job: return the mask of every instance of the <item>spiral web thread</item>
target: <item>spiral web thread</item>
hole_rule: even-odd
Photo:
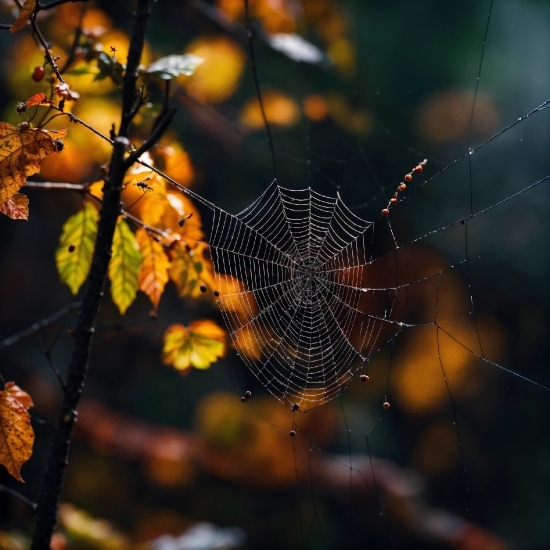
[[[359,218],[346,207],[339,196],[331,199],[310,189],[292,190],[279,187],[274,181],[255,202],[236,216],[217,209],[210,244],[220,289],[229,288],[227,278],[236,278],[242,283],[228,292],[221,292],[221,310],[235,347],[251,371],[270,392],[285,403],[315,404],[329,400],[339,394],[359,368],[401,330],[403,324],[392,317],[398,288],[366,288],[363,284],[367,270],[377,261],[373,251],[375,224]]]

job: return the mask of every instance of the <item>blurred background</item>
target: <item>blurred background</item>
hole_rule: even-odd
[[[152,304],[141,294],[122,319],[109,299],[102,305],[62,500],[59,548],[360,548],[549,548],[549,390],[549,385],[549,181],[461,225],[444,227],[494,205],[550,174],[550,108],[534,113],[459,162],[452,163],[550,98],[550,6],[542,0],[497,0],[493,6],[486,44],[482,47],[490,2],[387,2],[348,0],[249,0],[256,31],[257,71],[272,132],[279,183],[294,190],[309,187],[333,197],[337,192],[360,218],[376,220],[405,173],[426,157],[428,165],[390,215],[399,246],[420,239],[399,254],[399,275],[411,281],[441,272],[439,288],[429,285],[415,292],[404,313],[416,322],[434,318],[438,296],[438,324],[477,353],[481,352],[471,312],[472,301],[484,356],[520,376],[480,360],[448,336],[439,343],[453,402],[441,374],[434,331],[410,328],[397,338],[394,345],[371,358],[368,386],[355,380],[340,398],[296,417],[298,437],[288,437],[294,415],[263,390],[233,351],[207,369],[179,371],[160,362],[163,334],[169,325],[207,318],[223,323],[212,295],[181,298],[174,284],[168,283],[155,322],[147,318]],[[154,2],[143,64],[170,54],[193,53],[205,59],[194,75],[172,82],[169,101],[179,112],[162,145],[170,149],[163,168],[177,180],[230,213],[238,213],[264,191],[275,175],[251,74],[241,0]],[[0,220],[0,342],[75,301],[69,289],[59,281],[53,256],[65,221],[83,205],[81,195],[64,190],[29,189],[30,221]],[[94,81],[86,51],[115,48],[118,61],[125,62],[133,5],[123,0],[66,4],[41,15],[40,26],[63,63],[79,23],[83,29],[81,47],[66,75],[71,88],[80,94],[71,111],[105,133],[118,121],[119,93],[111,79]],[[12,347],[0,347],[0,373],[33,395],[36,438],[33,456],[23,469],[24,487],[0,468],[0,482],[37,501],[61,393],[43,352],[52,343],[52,361],[64,373],[70,359],[75,312]],[[16,103],[49,87],[30,78],[44,59],[28,29],[14,35],[0,30],[0,119],[15,125],[23,119],[15,110]],[[63,153],[46,160],[37,181],[84,183],[101,179],[100,166],[109,160],[109,148],[80,126],[71,125]],[[0,491],[0,548],[23,548],[35,520],[27,505]],[[164,86],[160,80],[150,84],[150,105],[140,113],[134,138],[144,137],[162,105]],[[10,0],[1,0],[0,23],[12,23],[18,11]],[[213,220],[199,207],[203,232],[208,235]],[[471,113],[482,52],[484,56],[473,118]],[[388,377],[391,409],[382,415]],[[241,404],[243,392],[252,390],[253,398]],[[447,270],[467,257],[469,263]]]

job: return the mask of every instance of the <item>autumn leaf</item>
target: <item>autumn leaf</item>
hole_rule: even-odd
[[[16,128],[5,122],[0,122],[0,204],[10,199],[25,183],[29,176],[39,172],[42,159],[58,150],[56,140],[61,140],[66,136],[67,130],[49,131],[42,129],[31,129],[25,122]]]
[[[18,17],[10,29],[10,33],[14,33],[22,29],[26,24],[32,15],[36,8],[36,0],[25,0],[22,6]]]
[[[174,246],[170,252],[172,262],[172,266],[169,273],[171,279],[175,284],[181,297],[186,296],[197,297],[201,295],[205,287],[212,290],[215,285],[212,266],[209,260],[203,256],[207,246],[202,243],[197,244],[194,248],[190,248],[180,242]]]
[[[187,327],[180,324],[175,324],[169,327],[164,336],[164,343],[162,353],[162,360],[164,364],[173,366],[179,370],[186,370],[192,366],[199,369],[206,369],[214,362],[225,354],[226,348],[226,334],[224,330],[211,320],[198,320],[193,322]]]
[[[8,394],[18,400],[27,410],[35,406],[30,395],[19,387],[13,382],[7,382],[4,389]]]
[[[112,258],[109,264],[108,274],[111,282],[111,296],[122,316],[134,300],[136,296],[138,288],[138,274],[142,259],[138,243],[134,234],[124,219],[119,218],[115,230],[113,241]]]
[[[27,196],[21,193],[17,193],[4,203],[0,204],[0,213],[4,214],[12,219],[16,220],[18,219],[27,220],[29,215],[29,201]]]
[[[36,93],[28,99],[25,103],[25,104],[27,108],[29,107],[42,105],[49,106],[53,104],[52,100],[48,100],[46,95],[42,93]]]
[[[29,402],[22,394],[26,394],[12,383],[6,385],[6,390],[0,392],[0,464],[4,465],[10,474],[19,481],[23,482],[20,473],[20,468],[31,457],[34,440],[34,435],[26,405],[32,404],[32,400]]]
[[[59,245],[55,253],[57,269],[61,280],[69,286],[73,294],[76,294],[88,275],[91,264],[95,238],[97,231],[97,223],[98,213],[91,203],[86,202],[82,210],[72,216],[65,222]]]
[[[171,264],[165,253],[162,245],[158,242],[143,229],[138,229],[136,233],[137,240],[143,258],[138,277],[138,281],[139,289],[145,293],[150,299],[155,309],[157,308],[165,286],[169,278],[168,273]]]

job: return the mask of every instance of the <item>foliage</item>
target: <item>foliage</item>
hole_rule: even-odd
[[[22,465],[31,457],[34,440],[34,432],[32,428],[28,411],[33,405],[31,397],[13,382],[5,383],[4,391],[0,391],[0,464],[4,465],[10,474],[19,481],[23,481],[20,472]]]

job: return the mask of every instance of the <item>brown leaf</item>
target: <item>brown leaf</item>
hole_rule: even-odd
[[[27,410],[35,406],[31,397],[28,393],[24,391],[13,382],[9,382],[5,384],[5,391],[10,395],[18,400]]]
[[[36,0],[25,0],[18,17],[10,29],[10,33],[15,33],[23,28],[32,15],[36,8]]]
[[[29,215],[29,200],[27,196],[21,193],[18,193],[14,195],[4,203],[0,204],[0,212],[15,220],[27,220]]]
[[[30,416],[26,409],[24,404],[11,394],[10,391],[0,391],[0,464],[3,464],[11,475],[19,481],[23,482],[20,473],[20,468],[31,457],[34,440],[34,433],[30,421]]]
[[[21,187],[26,183],[27,177],[39,172],[42,159],[58,150],[56,141],[62,139],[66,136],[67,130],[49,131],[42,129],[31,129],[25,122],[16,128],[5,122],[0,122],[0,204],[5,202],[18,192]]]
[[[41,105],[52,105],[53,103],[52,101],[47,99],[47,96],[43,93],[36,93],[28,99],[25,103],[26,107],[29,107]]]

